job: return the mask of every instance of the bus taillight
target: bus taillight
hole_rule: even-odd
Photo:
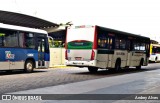
[[[93,49],[91,55],[91,60],[94,60],[95,56],[95,53]]]
[[[67,49],[65,52],[65,59],[68,60]]]

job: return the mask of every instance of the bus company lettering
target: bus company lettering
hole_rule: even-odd
[[[30,53],[28,54],[27,55],[27,56],[32,57],[35,55],[31,53]]]
[[[116,55],[125,55],[125,53],[123,52],[116,52]]]
[[[6,57],[6,59],[14,59],[15,58],[15,54],[12,54],[11,51],[5,51]]]
[[[134,53],[133,56],[143,56],[143,54],[141,53]]]

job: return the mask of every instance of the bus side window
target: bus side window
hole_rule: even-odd
[[[25,45],[24,34],[25,33],[21,32],[19,34],[19,46],[23,48],[24,47],[25,49],[26,46]]]
[[[120,49],[126,49],[126,43],[125,39],[120,39]]]
[[[120,41],[117,37],[115,40],[115,49],[119,49],[120,43]]]
[[[0,46],[3,46],[3,39],[4,38],[0,37]]]
[[[34,35],[33,33],[24,32],[20,32],[19,35],[19,43],[20,47],[27,48],[35,48]]]
[[[6,30],[5,34],[6,34],[4,38],[4,46],[7,47],[19,47],[18,40],[18,32],[17,31],[7,30]]]
[[[140,43],[135,41],[133,43],[133,50],[137,50],[136,51],[138,50],[139,52],[140,48]]]
[[[152,49],[153,53],[157,53],[158,52],[158,48],[154,46],[153,45],[153,49],[152,47],[153,51]]]
[[[112,49],[113,43],[113,39],[111,37],[109,40],[109,49]]]
[[[0,46],[4,46],[5,41],[4,40],[5,34],[4,33],[0,33]]]
[[[138,51],[139,49],[140,51],[140,43],[137,43],[136,47]]]
[[[126,49],[130,51],[131,47],[131,45],[130,47],[131,43],[130,40],[127,40],[126,43]]]
[[[116,38],[115,41],[115,49],[122,49],[122,50],[126,49],[126,40],[122,38]]]
[[[25,36],[24,40],[25,38],[25,46],[28,48],[35,48],[34,35],[33,33],[26,33]]]
[[[145,43],[140,43],[140,50],[144,51],[145,49],[146,51],[145,44]]]
[[[107,46],[108,40],[106,36],[108,35],[103,34],[99,34],[98,37],[98,48],[106,48]]]

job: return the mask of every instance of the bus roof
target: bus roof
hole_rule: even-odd
[[[6,29],[17,30],[25,31],[37,33],[42,33],[47,34],[46,30],[45,32],[44,30],[31,28],[18,26],[5,24],[1,23],[0,24],[0,28]]]
[[[100,26],[96,25],[95,24],[96,27],[102,30],[108,31],[114,33],[118,34],[122,34],[128,36],[142,38],[149,39],[151,38],[139,35],[134,34],[121,31],[113,29]]]
[[[111,33],[115,33],[116,35],[121,34],[127,36],[138,38],[142,39],[142,38],[146,40],[146,39],[150,41],[150,38],[148,37],[143,36],[134,34],[121,31],[113,29],[100,26],[96,25],[79,25],[81,26],[76,26],[72,27],[74,26],[70,27],[69,26],[69,30],[71,27],[72,29],[81,28],[86,28],[95,27],[99,30],[102,30],[107,31]]]

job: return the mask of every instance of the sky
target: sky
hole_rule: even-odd
[[[75,25],[96,25],[103,26],[105,27],[132,33],[149,37],[156,40],[160,42],[160,0],[0,0],[0,5],[1,3],[0,10],[2,10],[11,11],[21,13],[38,17],[58,24],[63,23],[65,23],[71,21]]]

